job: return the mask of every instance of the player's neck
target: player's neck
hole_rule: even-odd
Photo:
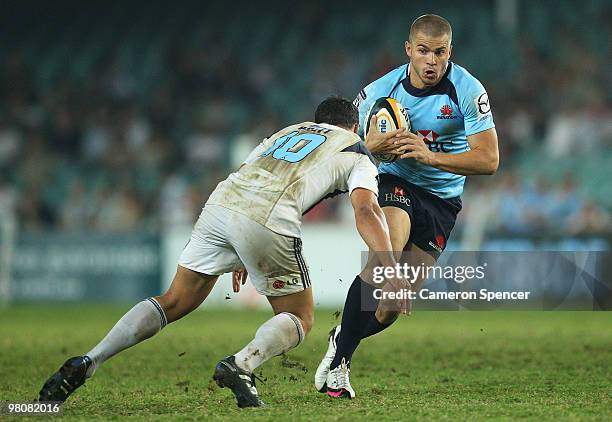
[[[418,76],[415,71],[413,67],[409,64],[409,78],[410,84],[415,88],[420,90],[424,90],[435,86],[440,82],[446,73],[448,69],[448,63],[441,76],[435,83],[430,85],[426,85]]]
[[[425,85],[415,73],[411,68],[409,75],[410,84],[415,88],[420,89],[424,89],[429,87]]]

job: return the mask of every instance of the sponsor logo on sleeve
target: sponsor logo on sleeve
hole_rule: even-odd
[[[481,94],[474,98],[474,102],[476,106],[478,114],[477,120],[480,120],[491,117],[491,109],[488,94],[485,92]]]
[[[367,96],[364,89],[362,90],[361,90],[353,102],[354,105],[359,108],[363,102],[364,101],[366,100]]]

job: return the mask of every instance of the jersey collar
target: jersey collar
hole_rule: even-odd
[[[406,68],[406,73],[405,77],[402,81],[402,85],[407,92],[413,96],[418,97],[422,97],[439,94],[447,93],[448,90],[447,85],[450,81],[448,79],[448,75],[452,67],[452,62],[449,61],[447,67],[446,71],[441,79],[436,85],[429,87],[421,89],[415,87],[411,84],[409,76],[410,68],[410,62]]]

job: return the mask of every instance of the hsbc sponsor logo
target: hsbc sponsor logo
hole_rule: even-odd
[[[405,191],[403,188],[396,186],[394,189],[393,193],[386,193],[385,196],[385,201],[388,202],[398,202],[407,206],[411,205],[410,199],[406,196],[405,195]]]
[[[410,200],[409,198],[391,193],[386,193],[385,196],[385,201],[390,202],[398,202],[403,204],[409,206],[411,205]]]
[[[436,142],[439,136],[435,131],[431,130],[417,130],[417,136],[425,142]]]
[[[477,109],[477,113],[478,115],[477,120],[487,119],[491,117],[491,109],[488,94],[485,92],[474,98],[474,103]]]
[[[416,133],[419,138],[424,141],[428,148],[433,152],[449,152],[448,142],[437,142],[439,135],[435,131],[431,130],[418,130]]]
[[[437,116],[437,119],[442,119],[446,120],[453,119],[457,119],[458,117],[459,116],[453,114],[453,110],[451,106],[447,104],[444,104],[440,109],[440,115]]]

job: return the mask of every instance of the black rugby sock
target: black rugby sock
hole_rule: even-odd
[[[342,317],[342,327],[336,342],[337,347],[335,356],[329,368],[333,369],[341,364],[343,357],[348,365],[354,352],[362,339],[362,335],[370,320],[375,317],[375,310],[378,304],[378,300],[373,297],[375,287],[363,282],[358,275],[354,280],[348,292],[346,299]],[[362,309],[373,309],[370,311],[362,311]],[[362,297],[364,302],[362,307]]]
[[[363,339],[378,333],[386,329],[392,325],[395,320],[389,323],[383,323],[379,322],[375,315],[372,315],[365,328],[362,333],[361,339]]]

